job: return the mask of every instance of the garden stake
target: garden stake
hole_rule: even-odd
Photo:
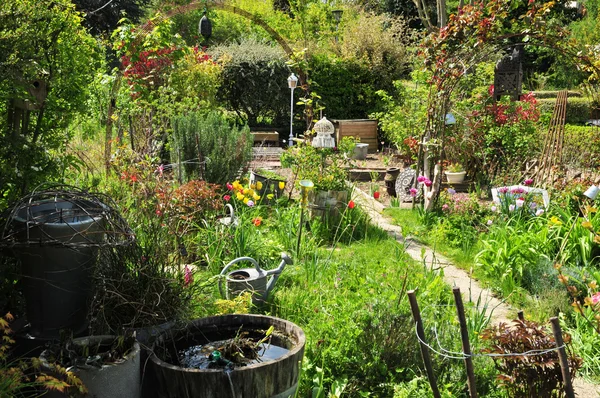
[[[558,351],[559,362],[561,367],[561,371],[563,379],[565,393],[567,398],[575,398],[574,390],[572,384],[569,365],[566,352],[561,329],[558,318],[553,316],[550,320],[556,344]]]
[[[517,314],[520,321],[524,321],[525,320],[524,315],[524,314],[523,310],[519,310]]]
[[[464,360],[467,373],[467,381],[470,398],[477,398],[476,386],[470,346],[468,332],[462,299],[459,287],[454,287],[453,290],[460,327],[461,335],[462,348],[465,356]]]
[[[422,321],[418,304],[416,299],[415,290],[411,290],[407,292],[414,321],[416,322],[417,334],[420,340],[420,349],[422,357],[426,370],[429,383],[431,387],[434,398],[441,398],[437,385],[436,379],[433,370],[429,353],[427,348],[421,341],[426,343]]]
[[[308,195],[308,191],[314,187],[314,183],[309,180],[300,180],[301,194],[301,206],[300,223],[298,233],[297,242],[296,255],[299,259],[300,253],[300,246],[302,230],[303,225],[304,221],[304,210],[307,205]]]

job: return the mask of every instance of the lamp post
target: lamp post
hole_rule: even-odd
[[[294,90],[297,86],[298,78],[293,72],[288,78],[287,80],[288,82],[288,86],[291,90],[291,101],[290,124],[289,147],[293,146],[293,137],[294,139],[293,130],[293,112],[294,98],[293,94]]]

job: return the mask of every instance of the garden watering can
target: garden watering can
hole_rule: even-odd
[[[293,264],[292,259],[285,253],[281,254],[282,261],[276,269],[270,270],[263,270],[255,260],[249,257],[242,257],[234,259],[224,267],[219,276],[226,276],[219,279],[219,289],[222,297],[228,299],[238,296],[244,292],[248,291],[252,293],[252,302],[256,305],[265,301],[268,297],[281,273],[287,264]],[[247,268],[234,271],[226,274],[227,270],[234,264],[246,261],[251,262],[255,268]],[[226,279],[227,290],[224,292],[222,284],[223,279]]]

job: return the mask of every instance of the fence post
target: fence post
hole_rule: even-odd
[[[411,290],[407,292],[413,317],[416,324],[417,334],[420,340],[419,344],[422,357],[426,371],[429,383],[431,387],[434,398],[441,398],[437,385],[436,379],[434,374],[428,349],[422,342],[426,342],[424,332],[420,311],[416,298],[415,290]]]
[[[561,367],[561,371],[563,379],[565,393],[567,398],[575,398],[574,390],[571,379],[570,370],[567,356],[562,335],[562,333],[558,318],[553,316],[550,320],[556,344],[558,351],[559,362]]]
[[[467,373],[467,381],[470,398],[477,398],[477,394],[476,387],[473,364],[471,354],[468,332],[462,299],[460,292],[460,288],[454,286],[453,291],[460,326],[462,346],[463,352],[465,356],[464,360]]]

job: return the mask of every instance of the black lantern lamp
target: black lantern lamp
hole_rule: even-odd
[[[205,40],[207,40],[211,37],[212,33],[212,26],[211,22],[207,16],[207,10],[205,9],[202,17],[199,23],[199,33],[203,36]]]

